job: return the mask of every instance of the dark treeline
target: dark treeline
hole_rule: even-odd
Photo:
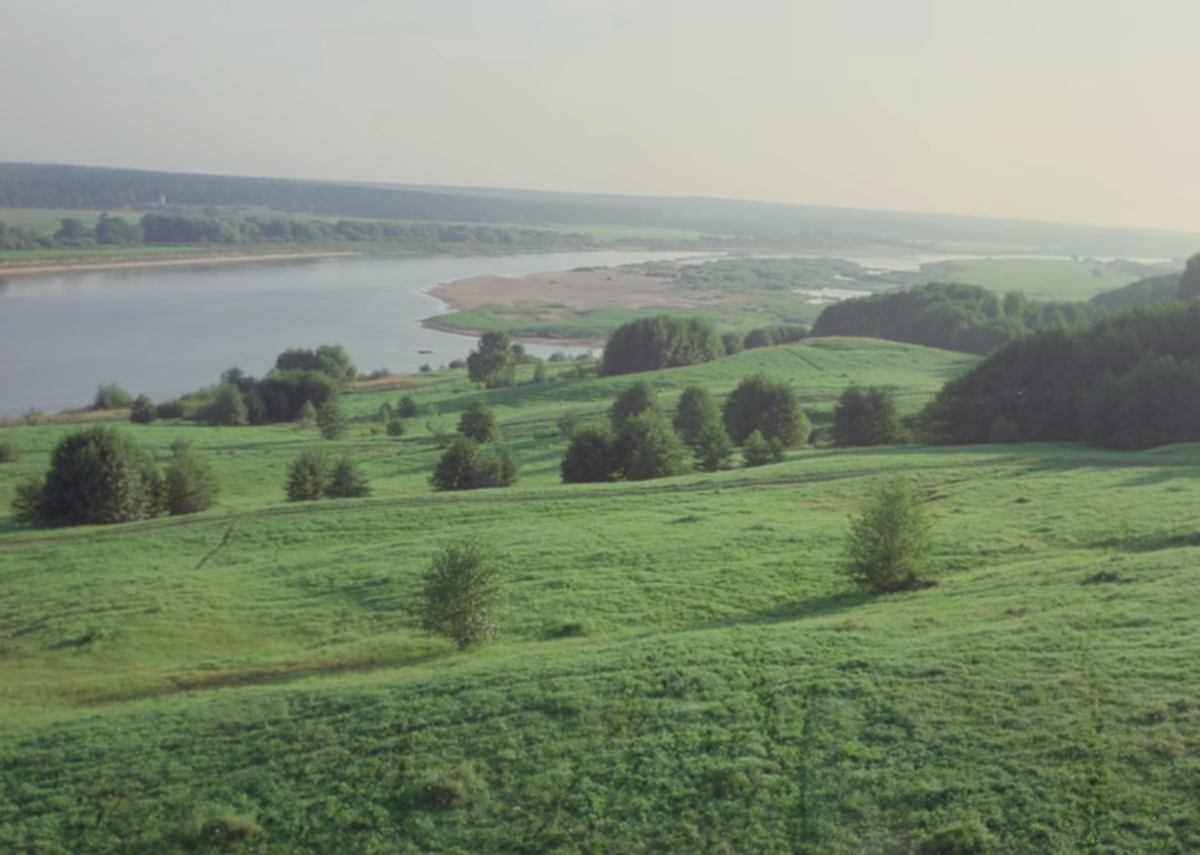
[[[88,227],[78,218],[64,218],[60,230],[47,234],[0,224],[0,250],[27,250],[105,246],[174,245],[224,245],[284,244],[317,245],[337,243],[373,243],[419,250],[452,247],[534,250],[594,248],[594,239],[581,234],[547,230],[462,224],[382,222],[341,220],[336,222],[259,216],[201,216],[148,212],[136,224],[120,216],[102,215],[94,227]]]
[[[1170,302],[1114,314],[1089,327],[1043,329],[1008,343],[962,377],[949,382],[922,413],[921,422],[935,442],[954,444],[994,442],[1084,440],[1111,447],[1144,448],[1173,442],[1200,441],[1200,309],[1200,302]]]
[[[699,364],[726,356],[726,347],[721,336],[710,322],[696,318],[679,318],[668,314],[634,320],[622,325],[613,332],[606,345],[600,370],[601,376],[612,376]]]
[[[1098,294],[1091,298],[1090,304],[1107,310],[1116,311],[1142,305],[1148,305],[1177,299],[1179,293],[1180,273],[1173,273],[1144,279],[1120,288]]]
[[[1026,332],[1044,327],[1089,323],[1106,313],[1101,306],[1084,303],[1031,301],[1022,292],[1011,292],[1001,297],[979,286],[956,284],[931,283],[903,291],[852,299],[831,305],[822,312],[812,330],[813,336],[865,336],[977,354],[985,354]]]

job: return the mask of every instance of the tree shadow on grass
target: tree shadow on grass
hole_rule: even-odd
[[[843,591],[837,593],[799,599],[795,601],[782,603],[769,609],[750,612],[740,617],[728,618],[702,624],[698,629],[725,629],[740,625],[754,624],[763,625],[790,622],[828,617],[851,611],[872,601],[877,597],[869,594],[852,591]]]

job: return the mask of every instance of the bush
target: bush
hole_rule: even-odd
[[[328,453],[323,450],[307,449],[294,460],[289,469],[285,490],[288,501],[311,501],[319,499],[324,495],[329,476],[330,460]]]
[[[155,412],[158,419],[179,419],[185,416],[184,404],[180,399],[159,403],[155,408]]]
[[[742,336],[734,332],[726,332],[721,337],[726,355],[734,355],[744,350],[744,341]]]
[[[614,431],[620,431],[627,419],[635,415],[651,410],[657,410],[658,403],[656,390],[645,380],[637,382],[629,387],[616,398],[610,410],[610,420]]]
[[[27,482],[19,487],[14,509],[19,521],[31,525],[63,526],[109,524],[152,518],[161,511],[161,480],[150,455],[129,437],[110,427],[91,427],[63,436],[52,453],[50,470],[43,481]]]
[[[589,425],[576,430],[561,463],[561,474],[563,483],[585,483],[608,482],[615,481],[621,469],[613,434],[607,427],[602,425]]]
[[[781,462],[784,458],[784,446],[778,439],[766,439],[759,430],[755,430],[746,440],[743,447],[743,459],[746,467],[754,467]]]
[[[684,389],[677,405],[673,420],[674,426],[686,444],[695,446],[703,430],[712,422],[721,420],[720,410],[714,398],[708,390],[697,385],[691,385]]]
[[[933,548],[932,522],[928,515],[924,498],[912,483],[901,477],[883,483],[862,505],[858,516],[851,518],[851,527],[845,542],[842,570],[858,587],[873,593],[889,593],[911,589],[925,584],[920,574]]]
[[[357,464],[350,455],[343,455],[334,462],[325,487],[323,491],[323,496],[329,498],[357,498],[369,496],[371,492],[366,476],[362,473]]]
[[[339,439],[345,435],[348,425],[337,398],[335,397],[329,399],[317,409],[316,422],[323,438],[330,440]]]
[[[403,436],[405,432],[405,425],[401,419],[393,416],[385,422],[385,431],[389,437],[398,438]]]
[[[139,424],[148,424],[153,422],[157,416],[156,410],[149,397],[144,394],[140,394],[132,401],[130,418],[131,422]]]
[[[517,480],[517,462],[509,450],[501,447],[484,447],[468,437],[460,436],[452,442],[440,459],[430,481],[436,491],[449,491],[504,487],[509,486]]]
[[[651,410],[635,415],[626,420],[617,438],[616,445],[621,468],[626,480],[635,481],[674,476],[685,473],[687,469],[685,448],[681,439],[668,419],[661,413]]]
[[[103,384],[98,386],[91,408],[93,410],[108,410],[129,407],[132,403],[132,396],[117,384]]]
[[[891,444],[900,442],[903,434],[896,411],[895,394],[885,387],[873,387],[863,388],[852,386],[843,391],[834,409],[832,431],[834,445],[840,447],[861,447]]]
[[[483,444],[499,440],[499,432],[496,425],[493,412],[482,398],[475,398],[462,413],[457,428],[459,433],[474,440],[475,442]]]
[[[568,411],[560,415],[556,422],[557,429],[560,435],[567,438],[572,438],[583,422],[583,417],[580,413],[573,411]]]
[[[806,443],[812,432],[811,424],[801,409],[796,395],[786,382],[771,380],[761,375],[755,375],[742,380],[726,401],[723,412],[726,429],[735,444],[743,444],[756,429],[768,440],[778,440],[785,449]]]
[[[714,360],[726,355],[722,339],[710,322],[696,318],[680,318],[669,315],[636,319],[620,326],[612,333],[605,347],[600,372],[600,376],[612,376],[698,364]]]
[[[449,637],[462,649],[481,644],[495,637],[499,631],[500,612],[503,600],[503,589],[500,578],[502,564],[497,554],[477,538],[469,538],[458,543],[448,545],[436,554],[425,574],[421,616],[421,625],[425,631]]]
[[[224,384],[219,387],[211,404],[206,408],[205,419],[208,424],[215,426],[246,426],[249,422],[249,415],[244,396],[238,387],[233,384]]]
[[[330,378],[341,388],[353,384],[359,373],[341,344],[322,344],[315,350],[299,348],[288,349],[277,357],[275,369],[281,372],[318,372]]]
[[[173,444],[174,458],[165,470],[163,482],[163,498],[166,511],[173,516],[199,512],[214,506],[219,492],[219,485],[211,466],[199,454],[191,443],[181,442]]]
[[[419,407],[414,397],[410,394],[404,394],[399,400],[397,407],[397,413],[402,418],[412,418],[419,415]]]
[[[697,466],[703,471],[714,472],[727,467],[733,451],[733,445],[720,419],[717,418],[705,424],[693,445]]]

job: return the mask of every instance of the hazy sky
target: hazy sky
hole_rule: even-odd
[[[219,173],[662,195],[700,195],[828,205],[977,214],[1200,231],[1199,0],[466,0],[0,0],[0,159]]]

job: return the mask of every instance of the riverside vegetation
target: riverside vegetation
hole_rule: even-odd
[[[212,466],[222,490],[215,508],[189,515],[100,527],[28,529],[0,516],[0,849],[5,851],[586,851],[587,850],[880,852],[1189,851],[1199,846],[1200,709],[1190,688],[1200,679],[1195,585],[1191,583],[1200,537],[1185,512],[1200,484],[1200,455],[1192,445],[1133,452],[1068,443],[835,449],[825,444],[846,389],[888,389],[900,419],[915,417],[947,382],[977,364],[977,357],[880,340],[812,339],[643,375],[663,411],[672,413],[686,390],[702,387],[720,409],[747,376],[787,380],[818,437],[818,446],[783,450],[781,463],[649,480],[562,484],[562,459],[572,440],[559,429],[604,425],[631,379],[549,364],[549,382],[524,386],[535,366],[518,366],[514,386],[480,390],[463,369],[405,377],[393,390],[337,395],[347,430],[336,440],[293,423],[214,428],[174,417],[120,428],[159,465],[188,441]],[[903,473],[932,521],[933,549],[918,572],[938,585],[885,596],[862,594],[848,579],[844,543],[881,484]],[[497,565],[506,598],[477,625],[499,638],[479,649],[431,633],[422,605],[452,546],[477,536],[504,558]],[[433,493],[428,480],[464,413],[480,399],[521,464],[520,480],[504,490]],[[282,489],[290,466],[303,451],[353,456],[372,495],[356,499],[287,502]],[[5,428],[0,507],[8,508],[17,483],[46,471],[57,443],[77,428],[52,423]],[[417,413],[390,437],[379,413]],[[686,412],[713,412],[696,391]]]

